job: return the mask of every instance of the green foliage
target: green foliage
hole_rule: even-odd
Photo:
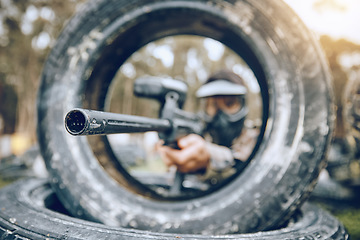
[[[348,231],[350,235],[351,239],[360,239],[360,208],[349,208],[351,209],[343,210],[334,213],[337,218],[343,223],[345,227]]]
[[[12,183],[13,182],[9,180],[5,180],[0,178],[0,189]]]
[[[345,227],[349,234],[351,239],[360,239],[360,205],[358,204],[354,204],[348,205],[345,203],[339,202],[335,203],[324,200],[320,201],[314,202],[322,208],[329,212],[337,218]]]

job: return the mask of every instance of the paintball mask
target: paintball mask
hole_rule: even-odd
[[[213,139],[214,143],[228,147],[231,147],[234,140],[241,134],[248,111],[246,104],[246,95],[247,91],[244,86],[225,80],[217,80],[206,84],[199,88],[196,94],[197,98],[205,98],[207,105],[203,114],[205,121],[207,125],[205,131],[209,133]]]

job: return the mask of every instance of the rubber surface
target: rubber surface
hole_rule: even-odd
[[[292,222],[288,227],[273,231],[249,234],[245,234],[216,236],[157,233],[153,232],[111,227],[100,224],[82,220],[71,217],[59,212],[63,210],[55,194],[45,179],[27,179],[8,186],[0,190],[0,239],[107,239],[262,239],[266,240],[275,239],[348,239],[348,235],[342,225],[332,216],[320,209],[307,203],[302,209],[302,216],[297,220]]]
[[[43,157],[52,178],[50,182],[64,206],[74,216],[111,225],[142,229],[151,229],[157,232],[183,232],[201,234],[221,234],[237,232],[253,232],[273,229],[285,223],[294,212],[307,198],[314,186],[319,173],[325,164],[325,156],[333,128],[333,98],[328,67],[318,44],[306,27],[287,5],[278,0],[266,1],[249,0],[227,1],[158,1],[154,0],[120,1],[95,0],[87,3],[66,26],[50,54],[44,67],[38,98],[38,137]],[[260,85],[263,100],[264,114],[261,142],[258,146],[251,162],[241,174],[221,189],[202,197],[183,201],[160,201],[137,194],[138,190],[136,183],[124,181],[125,177],[115,180],[100,165],[91,148],[87,138],[70,136],[64,129],[64,115],[74,107],[103,108],[105,96],[116,71],[131,54],[147,43],[163,37],[178,34],[200,35],[218,40],[240,55],[252,69]]]

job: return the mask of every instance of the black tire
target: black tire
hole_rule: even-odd
[[[161,233],[112,227],[71,217],[64,214],[64,210],[52,189],[45,179],[27,179],[15,183],[0,190],[0,238],[3,239],[106,239],[262,239],[266,240],[275,239],[348,239],[348,235],[345,230],[342,224],[333,217],[319,208],[313,205],[307,204],[303,207],[301,216],[289,226],[278,230],[248,234],[215,236]]]
[[[90,2],[69,22],[52,50],[44,67],[38,98],[38,135],[42,153],[52,178],[51,183],[64,206],[75,216],[111,225],[153,230],[159,232],[177,232],[217,234],[269,230],[284,223],[305,200],[313,188],[319,173],[325,164],[324,156],[330,139],[333,126],[332,91],[327,66],[319,46],[305,26],[289,7],[280,1],[241,0],[237,1],[150,1],[146,0],[132,1],[110,1],[100,0]],[[177,34],[187,34],[200,35],[218,40],[239,54],[253,70],[261,89],[264,109],[263,114],[262,142],[257,147],[252,160],[242,173],[226,185],[214,192],[203,197],[181,201],[160,201],[138,195],[129,182],[119,184],[105,172],[94,155],[86,138],[70,136],[64,129],[64,115],[74,107],[96,107],[101,109],[104,105],[103,95],[120,65],[135,51],[148,42],[167,36]],[[93,93],[93,102],[83,102],[85,93]]]

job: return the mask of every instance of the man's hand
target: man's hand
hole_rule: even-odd
[[[200,136],[195,134],[191,134],[182,138],[178,141],[178,145],[180,150],[175,149],[165,146],[160,146],[159,150],[162,156],[164,163],[168,166],[175,165],[179,171],[185,173],[194,172],[201,169],[207,168],[210,161],[210,154],[206,147],[206,141]]]

